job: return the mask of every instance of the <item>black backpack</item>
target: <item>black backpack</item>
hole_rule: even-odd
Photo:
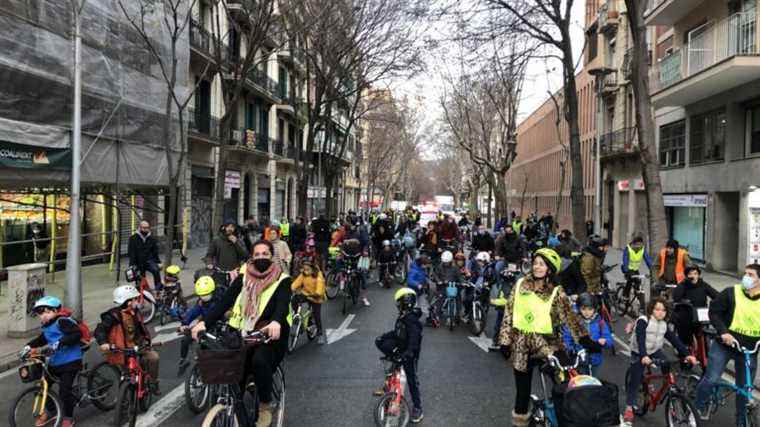
[[[567,382],[555,385],[552,391],[553,399],[560,427],[584,427],[593,426],[598,427],[619,426],[620,420],[618,389],[617,385],[602,380],[600,385],[596,386],[590,385],[567,390]]]
[[[559,273],[558,278],[560,284],[565,292],[568,296],[581,294],[586,291],[587,285],[581,274],[580,263],[580,255],[572,258],[571,264],[564,270]]]

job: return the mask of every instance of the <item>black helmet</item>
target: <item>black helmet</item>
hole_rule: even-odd
[[[578,296],[576,303],[578,308],[582,308],[586,307],[596,309],[598,308],[597,303],[597,299],[595,296],[588,293],[583,293]]]
[[[608,240],[598,235],[593,235],[589,237],[589,246],[596,248],[601,248],[608,245]]]

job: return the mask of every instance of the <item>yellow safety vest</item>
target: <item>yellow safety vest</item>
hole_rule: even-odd
[[[554,300],[559,290],[559,287],[555,287],[549,299],[545,300],[532,291],[522,292],[520,288],[523,280],[521,279],[516,286],[512,320],[514,328],[527,333],[552,334],[553,330],[551,315],[551,309]]]
[[[506,306],[507,300],[503,291],[504,290],[500,290],[498,297],[490,300],[490,304],[496,307],[502,308],[502,309]]]
[[[741,285],[734,285],[735,304],[735,308],[731,325],[729,326],[729,330],[745,336],[756,338],[760,338],[760,300],[753,300],[746,296]]]
[[[515,220],[512,224],[512,227],[515,233],[520,234],[521,230],[522,224],[521,222]]]
[[[628,267],[628,271],[638,271],[642,261],[644,257],[645,248],[643,247],[637,252],[632,249],[630,245],[627,246],[629,260]]]
[[[289,277],[286,273],[282,273],[275,284],[269,287],[260,295],[257,307],[259,317],[263,312],[271,298],[283,280]],[[243,324],[243,310],[241,298],[243,294],[242,290],[236,300],[232,311],[232,315],[228,321],[230,327],[240,330]],[[289,312],[287,316],[287,321],[289,326],[292,326],[292,309],[289,303]],[[245,265],[241,269],[241,274],[244,274]]]
[[[287,223],[281,223],[280,226],[280,232],[283,237],[288,237],[289,235],[289,223],[285,222]]]

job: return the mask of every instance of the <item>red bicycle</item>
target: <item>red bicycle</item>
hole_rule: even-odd
[[[125,270],[125,278],[127,282],[135,283],[140,295],[138,300],[141,305],[140,313],[145,323],[150,323],[155,315],[156,309],[156,297],[151,293],[151,289],[147,277],[141,274],[137,267],[131,266]]]
[[[642,417],[649,411],[654,412],[659,404],[665,403],[665,413],[667,427],[682,426],[692,426],[696,427],[698,418],[696,410],[691,401],[686,396],[685,392],[677,383],[676,376],[673,372],[680,362],[660,359],[652,359],[652,363],[647,368],[640,388],[637,394],[637,400],[634,412],[637,416]],[[626,374],[626,385],[630,380],[630,367]],[[662,369],[666,366],[671,367],[666,374]],[[659,367],[661,370],[660,374],[652,372]]]
[[[380,359],[385,365],[385,381],[383,387],[384,393],[376,407],[374,415],[376,426],[381,427],[399,426],[400,427],[406,426],[410,423],[411,414],[409,404],[404,396],[404,392],[406,385],[406,376],[402,368],[402,359],[393,357],[384,357]]]
[[[130,427],[135,427],[138,412],[146,412],[149,408],[152,402],[152,391],[149,386],[152,379],[149,373],[143,369],[141,360],[142,352],[160,346],[160,342],[155,344],[140,346],[136,346],[129,348],[121,348],[111,347],[111,352],[124,354],[126,367],[119,389],[114,421],[114,425],[122,426],[126,421]]]

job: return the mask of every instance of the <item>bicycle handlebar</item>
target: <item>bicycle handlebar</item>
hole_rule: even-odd
[[[556,369],[563,371],[567,371],[571,369],[576,370],[581,363],[585,363],[587,359],[587,353],[585,349],[581,349],[583,350],[578,351],[576,355],[574,364],[566,366],[562,365],[558,358],[552,354],[548,356],[548,361],[551,366]]]
[[[741,352],[745,354],[753,354],[757,353],[760,348],[760,341],[757,341],[755,345],[753,350],[750,351],[749,349],[743,346],[734,338],[732,343],[732,347]]]

